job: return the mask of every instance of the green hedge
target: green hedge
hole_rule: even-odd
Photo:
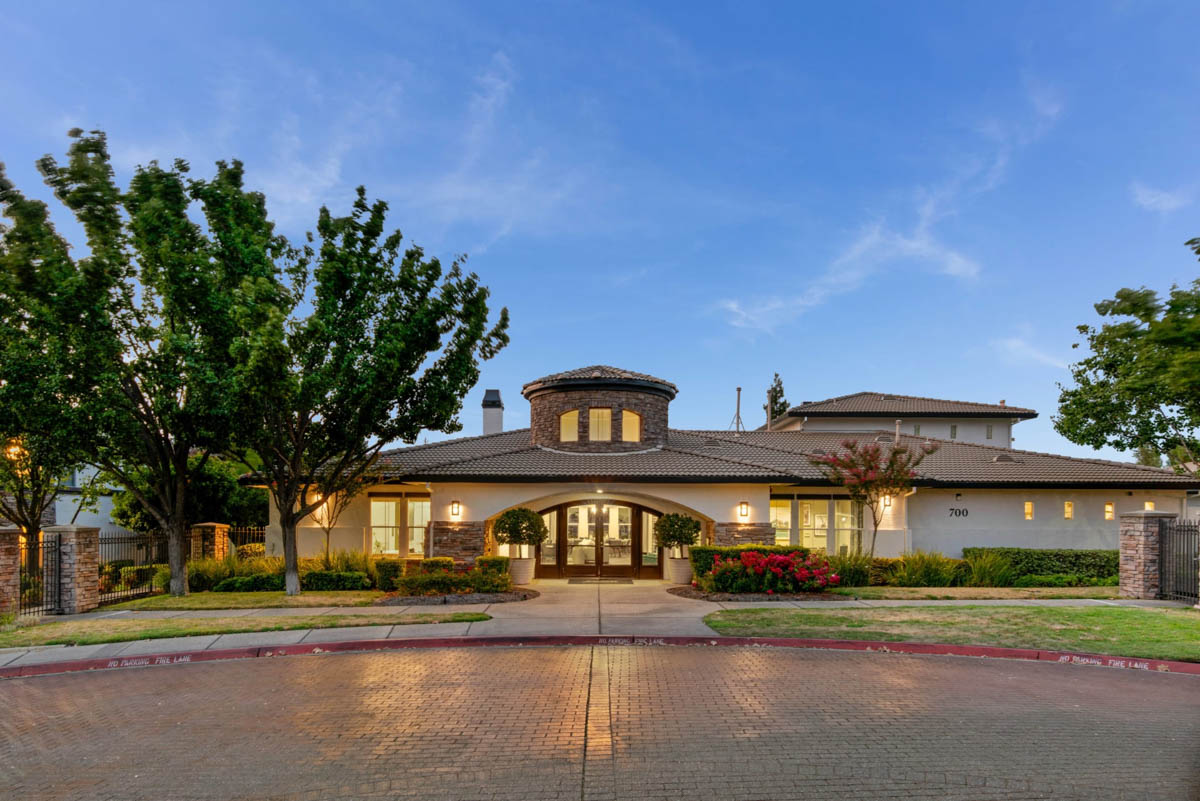
[[[405,574],[405,562],[397,558],[382,558],[375,561],[376,576],[378,588],[386,592],[396,591],[397,587],[397,582]]]
[[[807,549],[796,546],[764,545],[747,544],[738,546],[690,546],[689,555],[694,575],[703,576],[711,572],[714,558],[718,554],[725,558],[737,559],[742,551],[754,551],[765,555],[774,554],[789,555],[793,553],[800,553],[805,559],[809,553]]]
[[[1012,566],[1014,575],[1017,579],[1031,575],[1071,574],[1086,578],[1106,579],[1119,573],[1119,552],[1115,550],[1038,549],[1003,547],[971,547],[963,549],[963,556],[968,559],[986,552],[1001,556],[1008,560]]]
[[[475,565],[480,571],[498,573],[508,573],[509,567],[509,556],[504,556],[497,555],[493,556],[481,556],[476,558]]]
[[[259,573],[241,576],[233,576],[222,580],[211,589],[215,592],[241,592],[280,591],[284,589],[284,575]]]
[[[482,593],[505,592],[512,590],[511,577],[506,573],[502,573],[475,569],[464,572],[455,572],[440,570],[412,574],[399,579],[397,583],[400,593],[404,595],[449,595],[476,592]]]
[[[422,572],[428,572],[442,570],[449,571],[453,571],[454,567],[454,560],[450,557],[429,557],[421,560],[420,565]]]
[[[371,579],[366,573],[357,571],[345,572],[314,570],[301,576],[301,590],[322,591],[345,591],[370,589],[372,585]]]
[[[158,569],[157,565],[143,565],[141,566],[127,566],[120,569],[119,588],[124,589],[133,589],[152,582]]]

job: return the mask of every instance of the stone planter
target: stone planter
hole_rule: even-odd
[[[524,585],[528,584],[533,580],[535,572],[535,559],[531,557],[529,558],[510,558],[509,565],[509,572],[514,585]]]
[[[690,585],[692,581],[692,567],[688,558],[675,558],[669,556],[665,558],[664,571],[664,578],[669,582],[682,585]]]

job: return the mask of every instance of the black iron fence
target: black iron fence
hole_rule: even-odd
[[[228,533],[231,545],[236,548],[247,544],[265,543],[265,527],[249,526],[231,526]]]
[[[1166,599],[1188,601],[1194,604],[1200,603],[1200,522],[1168,519],[1160,524],[1160,551],[1159,558],[1160,580],[1160,596]]]
[[[99,543],[99,600],[101,604],[149,595],[159,589],[157,576],[160,566],[165,566],[168,560],[166,537],[160,533],[102,532]]]
[[[57,535],[42,534],[36,537],[22,537],[19,542],[19,592],[18,615],[35,616],[58,613],[61,609],[60,597],[59,542]]]

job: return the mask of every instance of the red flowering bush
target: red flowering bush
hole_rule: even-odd
[[[823,556],[797,551],[790,554],[765,554],[751,550],[740,552],[737,558],[722,558],[719,554],[714,557],[712,570],[699,579],[700,588],[709,591],[737,593],[783,593],[816,592],[838,586],[840,579]]]

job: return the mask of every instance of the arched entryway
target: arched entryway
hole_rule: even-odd
[[[660,514],[657,510],[629,501],[592,498],[563,502],[539,510],[550,531],[550,538],[536,550],[537,576],[547,578],[593,576],[630,577],[644,579],[662,578],[662,554],[653,532],[654,523]]]

